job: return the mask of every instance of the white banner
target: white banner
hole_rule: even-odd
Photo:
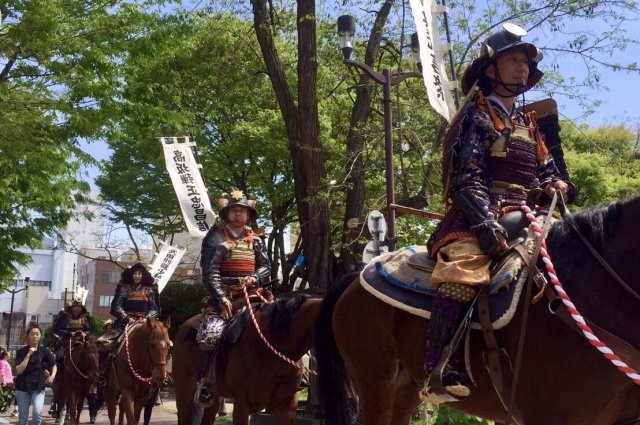
[[[75,299],[81,301],[82,305],[85,305],[88,294],[88,289],[84,288],[85,287],[76,286],[76,287]]]
[[[161,247],[150,267],[150,273],[154,278],[154,282],[158,287],[158,291],[161,292],[164,288],[173,274],[186,250],[173,247],[165,242],[161,242]]]
[[[167,169],[180,204],[183,215],[189,234],[198,237],[204,238],[210,226],[215,222],[216,216],[211,207],[206,188],[191,149],[195,144],[189,142],[189,137],[183,137],[184,142],[179,143],[177,137],[162,137],[161,139]]]
[[[433,0],[410,0],[410,4],[414,18],[419,41],[423,78],[426,88],[429,101],[434,110],[450,123],[455,113],[455,108],[450,89],[450,85],[443,61],[443,49],[437,27],[436,5]]]

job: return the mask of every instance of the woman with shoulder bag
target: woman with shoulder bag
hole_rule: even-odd
[[[57,370],[54,357],[50,350],[40,345],[42,332],[37,323],[31,323],[27,329],[27,345],[19,349],[16,354],[16,370],[17,374],[15,380],[16,394],[19,410],[19,425],[27,425],[29,406],[33,406],[31,425],[41,425],[45,393],[45,385],[50,385],[54,381]]]

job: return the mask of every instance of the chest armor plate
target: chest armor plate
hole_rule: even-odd
[[[537,174],[536,140],[528,127],[516,124],[508,141],[503,137],[498,138],[491,147],[488,162],[488,168],[493,179],[491,191],[491,204],[499,207],[520,205],[521,201],[526,200],[526,196]]]
[[[70,330],[82,330],[84,327],[85,319],[81,317],[77,318],[78,319],[70,318],[68,321],[67,329]]]
[[[246,276],[255,272],[255,253],[253,247],[253,243],[250,244],[242,240],[241,240],[231,248],[226,257],[222,260],[221,267],[221,276],[235,277],[241,275]]]

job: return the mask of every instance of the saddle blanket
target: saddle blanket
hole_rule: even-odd
[[[236,312],[225,328],[225,330],[221,338],[225,341],[225,344],[231,345],[237,341],[250,319],[250,315],[248,313],[246,305]],[[193,322],[190,332],[186,335],[185,339],[197,343],[196,338],[197,333],[203,320],[202,317]],[[255,312],[259,310],[263,303],[252,303],[252,307]]]
[[[430,283],[430,278],[435,262],[427,256],[426,248],[422,246],[403,247],[396,251],[384,254],[375,258],[365,267],[360,276],[360,283],[364,289],[379,299],[395,307],[414,315],[426,318],[430,318],[430,310],[436,290]],[[528,273],[521,258],[514,252],[507,256],[495,268],[489,290],[490,315],[493,329],[499,329],[507,325],[514,316],[524,284],[527,278]],[[471,328],[476,329],[481,329],[477,319],[472,317]],[[505,288],[493,292],[497,288]]]

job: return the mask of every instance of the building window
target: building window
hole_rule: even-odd
[[[113,295],[109,296],[110,295],[101,295],[99,299],[99,305],[102,307],[107,307],[111,306],[112,301],[114,297]]]
[[[120,273],[116,272],[102,272],[100,275],[101,281],[104,283],[117,283],[119,278]]]
[[[52,282],[50,281],[30,280],[29,282],[29,286],[45,286],[49,288],[50,291]],[[13,281],[13,285],[19,287],[23,287],[25,286],[24,279],[14,279]]]

